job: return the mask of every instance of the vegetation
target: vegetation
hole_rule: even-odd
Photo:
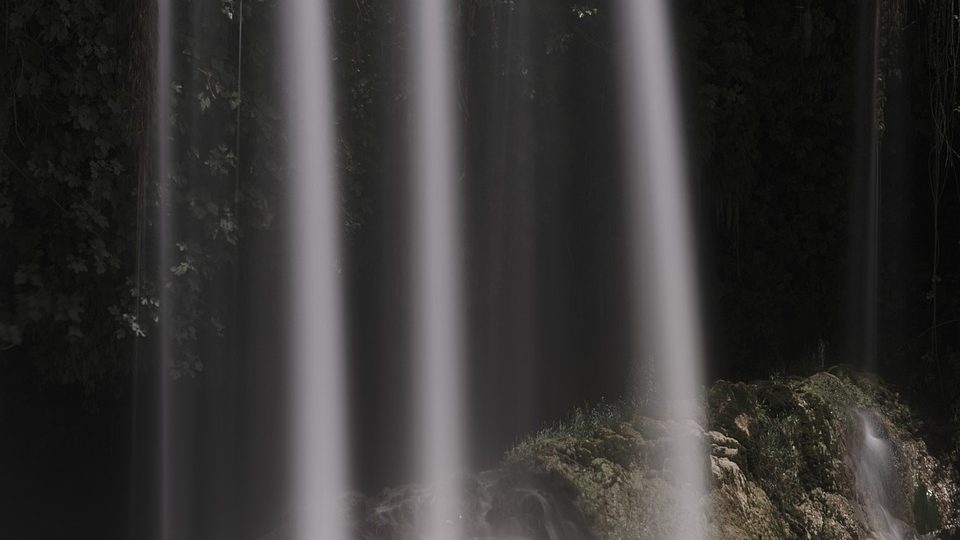
[[[775,378],[751,383],[719,381],[709,389],[709,418],[700,435],[710,449],[712,525],[716,537],[808,538],[843,539],[864,537],[854,479],[849,462],[862,435],[852,411],[858,408],[876,411],[884,437],[892,443],[895,470],[894,499],[900,506],[888,509],[925,533],[952,526],[960,519],[954,502],[960,494],[951,467],[931,456],[921,435],[922,427],[911,410],[895,392],[874,378],[836,368],[804,378]],[[623,403],[576,411],[569,420],[544,429],[517,444],[506,456],[508,466],[523,466],[562,477],[577,488],[577,503],[603,539],[662,538],[673,526],[670,514],[662,509],[676,487],[671,480],[671,461],[663,451],[673,431],[669,423],[638,415],[636,404]]]
[[[137,218],[141,168],[146,166],[144,149],[135,143],[144,134],[143,96],[149,94],[149,81],[140,67],[151,58],[136,36],[148,27],[145,3],[67,2],[5,2],[0,112],[0,276],[0,350],[30,346],[38,363],[52,377],[70,382],[99,380],[116,371],[128,354],[120,340],[142,332],[138,318],[137,259]]]
[[[269,228],[276,214],[278,181],[283,177],[279,92],[272,85],[274,6],[271,2],[227,0],[194,10],[185,3],[177,12],[176,77],[175,144],[182,162],[175,165],[172,203],[190,237],[181,242],[175,272],[152,276],[148,240],[155,236],[158,202],[150,153],[152,8],[148,2],[118,5],[103,0],[77,4],[7,2],[1,142],[3,146],[0,222],[6,230],[0,334],[4,348],[47,344],[64,380],[95,379],[118,356],[101,348],[147,332],[155,316],[157,279],[176,288],[181,299],[228,270],[244,228]],[[769,370],[762,361],[739,365],[736,358],[767,358],[773,369],[793,369],[803,359],[787,351],[814,350],[819,339],[838,347],[844,338],[842,305],[850,186],[858,31],[856,1],[825,5],[776,3],[757,10],[728,2],[687,0],[676,7],[690,86],[691,139],[704,222],[713,247],[710,305],[716,305],[727,363],[734,371]],[[405,100],[401,72],[388,66],[379,51],[396,49],[403,40],[402,13],[390,2],[337,2],[336,69],[342,83],[340,162],[348,182],[346,228],[362,228],[377,204],[370,187],[385,166],[385,124],[401,117],[385,103]],[[953,231],[938,224],[951,207],[953,114],[952,3],[884,2],[884,89],[913,95],[905,129],[919,135],[909,153],[933,151],[927,168],[932,182],[935,246],[946,246]],[[468,76],[484,50],[503,51],[509,24],[521,15],[546,22],[516,52],[499,52],[503,80],[515,80],[514,69],[524,69],[530,107],[544,115],[560,113],[555,104],[566,99],[562,80],[550,76],[557,61],[571,63],[616,49],[609,32],[609,4],[554,4],[522,9],[484,0],[463,1],[460,12],[467,40],[463,69],[478,93],[486,88]],[[931,361],[939,366],[954,353],[938,336],[957,316],[942,291],[953,287],[954,250],[937,248],[933,259],[917,258],[915,270],[933,284],[925,302],[902,302],[913,293],[899,288],[886,293],[887,319],[904,311],[936,311],[929,337]],[[185,339],[198,332],[217,333],[228,321],[199,299],[184,300],[186,316],[175,333]],[[533,169],[552,172],[546,161],[579,140],[559,138],[531,142]],[[464,123],[475,122],[471,110],[479,96],[465,95]],[[905,69],[913,56],[922,56],[924,69]],[[882,98],[886,107],[906,107],[897,96]],[[604,100],[604,88],[585,89],[586,95]],[[918,199],[906,211],[927,215]],[[557,212],[547,204],[538,212]]]

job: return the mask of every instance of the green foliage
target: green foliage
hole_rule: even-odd
[[[154,336],[161,290],[176,301],[171,333],[182,353],[173,374],[190,375],[203,367],[202,342],[231,332],[233,305],[222,300],[235,277],[238,248],[246,234],[274,226],[284,175],[284,135],[276,49],[276,1],[175,2],[176,53],[172,144],[177,157],[167,192],[160,192],[151,154],[153,4],[142,0],[127,3],[102,0],[33,2],[5,0],[0,71],[0,351],[21,348],[59,379],[92,383],[112,373],[133,347],[132,337]],[[674,5],[684,68],[698,209],[712,237],[707,305],[716,307],[721,354],[737,372],[787,370],[820,338],[839,343],[852,135],[857,1],[747,4],[733,0],[685,0]],[[577,129],[589,130],[614,117],[573,120],[584,103],[616,103],[612,80],[596,79],[598,61],[615,55],[612,5],[593,1],[522,3],[498,0],[460,0],[457,5],[463,39],[457,68],[465,83],[459,96],[465,131],[507,133],[511,124],[493,125],[474,114],[493,104],[497,112],[521,110],[504,88],[517,87],[523,109],[544,136],[510,143],[538,176],[530,188],[541,200],[531,221],[539,225],[569,210],[562,193],[590,193],[596,178],[615,173],[608,141],[570,134]],[[394,181],[389,126],[404,124],[407,96],[402,57],[407,37],[402,2],[334,1],[334,67],[338,85],[338,161],[345,184],[343,212],[345,230],[356,234],[376,210],[375,184]],[[923,386],[954,377],[959,363],[945,345],[914,377]],[[173,229],[168,267],[156,272],[160,199]],[[902,76],[893,59],[903,48],[885,30],[881,62],[886,81]],[[882,3],[885,28],[900,25],[913,13],[900,1]],[[946,259],[938,270],[917,272],[946,290],[960,278]],[[940,320],[949,320],[960,307],[948,293],[938,296]],[[583,170],[565,171],[557,155],[585,154]],[[480,163],[479,179],[500,175],[503,165]],[[932,68],[956,69],[950,58],[930,58]],[[944,9],[925,2],[916,13],[941,13]],[[891,305],[916,301],[908,288]],[[940,84],[944,111],[953,95]],[[916,84],[943,80],[924,72]],[[530,27],[518,39],[520,22]]]
[[[670,485],[658,479],[641,478],[639,472],[646,455],[657,453],[645,447],[645,439],[654,437],[647,429],[655,432],[661,426],[637,416],[634,407],[625,403],[612,404],[602,403],[596,407],[576,409],[569,419],[545,428],[533,436],[524,439],[508,452],[505,459],[506,464],[527,467],[567,479],[576,488],[577,504],[602,537],[620,540],[663,537],[670,526],[669,503],[662,498],[670,493]]]
[[[153,176],[152,127],[153,4],[147,2],[117,3],[95,0],[84,2],[5,2],[4,60],[0,66],[0,228],[0,283],[0,350],[23,346],[53,378],[92,386],[124,368],[133,346],[130,338],[151,336],[158,320],[162,288],[176,301],[170,334],[183,354],[173,371],[176,376],[202,368],[196,345],[202,337],[224,335],[230,306],[212,299],[218,282],[230,281],[240,240],[248,228],[265,229],[271,226],[282,163],[277,155],[282,142],[273,81],[272,4],[261,0],[250,0],[245,4],[224,0],[193,21],[197,8],[186,2],[176,4],[176,45],[172,143],[178,157],[166,192]],[[161,218],[177,223],[170,247],[172,266],[154,273]],[[254,20],[248,25],[242,42],[239,31],[242,18]],[[248,82],[242,93],[238,77],[241,67]],[[168,214],[158,215],[161,199]]]
[[[174,159],[168,179],[155,179],[147,202],[155,218],[148,233],[157,239],[164,221],[170,224],[168,244],[157,248],[166,249],[167,267],[150,276],[170,303],[167,334],[173,341],[175,354],[169,369],[174,378],[199,373],[207,360],[201,352],[205,340],[221,338],[233,322],[234,298],[240,239],[251,230],[268,230],[273,222],[283,170],[281,113],[277,109],[277,90],[264,82],[273,80],[275,72],[271,41],[275,5],[263,0],[240,2],[225,0],[219,3],[175,3],[173,26],[175,33],[174,51],[183,51],[174,58],[172,89],[171,138]]]
[[[614,403],[602,402],[594,406],[588,407],[578,407],[566,418],[551,425],[545,426],[534,435],[524,437],[508,451],[506,458],[508,462],[522,460],[525,456],[538,454],[538,445],[556,438],[567,438],[572,437],[578,440],[587,440],[597,436],[600,430],[606,427],[629,421],[634,407],[623,403]]]
[[[0,67],[0,267],[0,350],[30,343],[40,366],[59,379],[90,383],[110,373],[120,356],[125,338],[143,331],[138,305],[139,291],[133,272],[136,262],[137,200],[142,113],[143,78],[136,65],[147,60],[140,43],[131,38],[144,27],[138,1],[121,8],[102,1],[58,2],[5,2],[3,53]]]

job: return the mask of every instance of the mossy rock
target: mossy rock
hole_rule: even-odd
[[[920,434],[922,427],[902,400],[877,378],[837,369],[804,378],[779,378],[753,383],[719,381],[707,390],[707,425],[699,429],[705,448],[710,448],[711,492],[703,502],[710,515],[710,532],[713,538],[809,538],[845,540],[870,536],[855,488],[850,452],[861,433],[853,411],[871,410],[896,452],[897,478],[902,487],[904,503],[894,510],[898,517],[921,533],[959,524],[955,501],[960,501],[951,468],[929,455]],[[672,429],[669,423],[639,415],[633,407],[604,405],[597,410],[579,410],[569,422],[544,430],[522,442],[507,455],[507,462],[561,475],[577,489],[577,502],[601,539],[614,540],[661,538],[669,534],[677,519],[670,515],[670,502],[676,493],[667,452]]]
[[[922,437],[922,426],[899,396],[876,378],[838,368],[805,378],[779,378],[753,383],[718,381],[706,391],[706,425],[657,419],[641,415],[635,405],[606,403],[577,411],[566,421],[524,439],[507,453],[502,468],[464,477],[453,484],[460,490],[460,505],[452,510],[450,523],[460,522],[469,538],[496,540],[578,539],[583,540],[639,540],[675,537],[691,519],[674,511],[679,496],[673,440],[677,437],[693,437],[702,445],[709,490],[699,502],[707,521],[702,525],[708,537],[718,539],[787,539],[848,540],[883,537],[874,533],[857,487],[856,449],[864,447],[872,428],[892,450],[895,475],[890,475],[902,492],[892,498],[891,514],[912,531],[907,537],[954,538],[960,526],[960,495],[952,468],[928,453]],[[411,485],[388,489],[372,497],[357,495],[345,498],[355,537],[365,540],[417,540],[420,536],[418,524],[431,506],[444,499],[436,486]],[[290,532],[283,526],[264,539],[281,540]],[[857,418],[869,417],[875,425],[858,424]]]

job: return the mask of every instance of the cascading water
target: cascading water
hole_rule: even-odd
[[[958,0],[942,3],[784,2],[747,10],[735,0],[704,6],[667,0],[573,1],[330,0],[5,2],[5,92],[0,111],[0,365],[0,430],[14,443],[0,455],[6,487],[0,498],[4,537],[112,538],[124,506],[125,424],[130,426],[132,512],[130,538],[157,540],[291,538],[584,540],[594,538],[678,538],[860,535],[889,540],[944,534],[960,522],[951,456],[938,453],[951,434],[953,352],[937,345],[960,313],[937,295],[955,285],[960,252],[946,246],[958,233],[940,218],[960,208],[950,192],[956,134],[949,98],[957,94]],[[727,213],[711,231],[720,346],[708,370],[722,376],[774,377],[761,381],[718,381],[703,393],[705,354],[700,322],[694,224],[682,125],[669,11],[682,15],[686,51],[696,59],[698,167],[710,185],[698,211]],[[859,348],[833,360],[892,376],[890,385],[844,368],[826,368],[826,340],[849,336]],[[884,110],[892,113],[885,162],[903,170],[883,181],[889,207],[880,215],[879,141]],[[850,285],[840,285],[842,225],[851,226]],[[631,411],[629,369],[654,377]],[[801,346],[819,341],[821,374],[793,377],[810,369]],[[849,212],[845,212],[848,149],[858,162]],[[931,277],[932,325],[916,316],[929,311],[916,273]],[[846,306],[855,312],[849,327],[834,328]],[[140,375],[137,369],[148,348],[153,371]],[[933,194],[911,179],[929,172]],[[704,394],[715,410],[705,434]],[[878,295],[878,269],[891,278]],[[901,52],[918,66],[894,63]]]
[[[687,178],[675,79],[674,55],[667,5],[661,0],[621,1],[620,32],[624,100],[627,111],[625,122],[625,152],[630,187],[629,210],[631,218],[633,279],[634,283],[634,315],[645,336],[644,347],[637,354],[652,361],[657,397],[653,407],[660,416],[672,420],[670,454],[678,495],[671,502],[674,527],[669,533],[671,538],[693,540],[707,536],[703,501],[706,491],[706,458],[696,435],[687,422],[701,420],[698,396],[702,379],[702,348],[692,225],[687,193]]]
[[[878,317],[877,312],[880,222],[880,113],[878,109],[880,36],[880,1],[865,1],[860,4],[859,99],[855,123],[858,127],[858,148],[854,170],[854,188],[852,192],[850,259],[852,264],[847,284],[851,294],[848,316],[850,346],[847,353],[858,359],[865,370],[874,372],[877,368]],[[895,499],[902,488],[892,443],[880,435],[876,412],[858,409],[852,413],[857,423],[860,439],[852,448],[849,458],[854,476],[857,499],[863,510],[864,524],[871,535],[878,540],[902,540],[916,538],[916,534],[908,524],[895,516],[898,507],[903,506]]]
[[[863,509],[866,528],[875,540],[910,540],[916,538],[917,534],[910,526],[895,515],[897,507],[903,504],[898,499],[898,495],[902,489],[901,481],[897,473],[896,457],[891,441],[884,437],[878,428],[878,420],[873,413],[863,410],[855,410],[853,414],[857,422],[861,439],[853,447],[851,458],[857,499]]]
[[[339,503],[347,488],[348,462],[346,448],[345,374],[340,272],[339,193],[334,161],[333,104],[327,5],[323,2],[312,0],[290,0],[284,4],[283,31],[287,59],[288,111],[292,176],[289,189],[291,278],[290,292],[292,335],[291,375],[293,430],[291,469],[294,539],[342,540],[347,538],[346,520]]]
[[[454,475],[463,468],[464,452],[462,371],[463,343],[461,321],[461,252],[459,203],[454,116],[451,22],[450,4],[444,0],[418,0],[412,3],[413,99],[414,130],[412,215],[414,326],[414,356],[417,360],[415,379],[418,473],[435,487],[434,500],[424,517],[421,533],[426,538],[455,540],[463,535],[459,517],[458,486],[454,485]]]

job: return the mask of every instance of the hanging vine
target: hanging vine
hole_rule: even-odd
[[[941,208],[944,195],[949,185],[954,184],[960,197],[956,164],[958,155],[955,143],[958,108],[957,98],[960,93],[960,0],[940,0],[936,1],[921,1],[921,7],[925,12],[925,56],[929,73],[929,108],[932,132],[932,144],[928,158],[928,177],[932,208],[932,251],[929,289],[927,295],[931,305],[930,357],[936,366],[938,377],[942,380],[941,354],[938,329],[939,323],[939,299],[941,278],[940,273],[942,244],[941,231]]]

